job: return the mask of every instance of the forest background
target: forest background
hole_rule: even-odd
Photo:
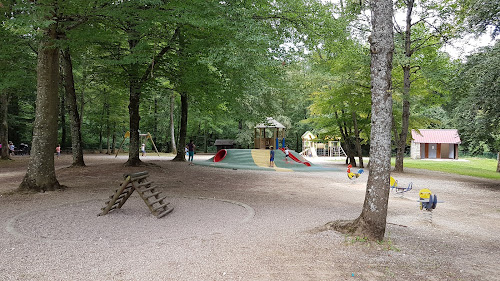
[[[242,148],[253,147],[253,126],[271,115],[287,127],[287,144],[294,150],[301,151],[300,136],[309,129],[324,139],[339,138],[352,163],[356,163],[355,157],[368,155],[371,110],[370,93],[370,16],[367,3],[356,1],[325,2],[321,1],[164,1],[155,0],[128,1],[0,1],[2,24],[0,28],[0,140],[2,144],[2,158],[8,158],[7,142],[32,144],[36,111],[37,73],[41,74],[39,50],[41,45],[48,44],[57,49],[58,99],[54,101],[58,123],[57,141],[65,150],[85,149],[113,154],[126,131],[150,133],[159,150],[171,153],[193,138],[199,151],[213,152],[215,139],[234,139]],[[397,0],[393,3],[399,16],[395,18],[395,49],[393,65],[393,150],[400,160],[400,168],[410,140],[407,135],[411,129],[434,128],[457,128],[462,136],[461,154],[496,156],[500,148],[500,78],[499,8],[494,0],[468,1]],[[469,34],[485,34],[491,37],[491,44],[462,59],[452,58],[443,47]],[[138,156],[139,143],[133,135],[130,145]]]

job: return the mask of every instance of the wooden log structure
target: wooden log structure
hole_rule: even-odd
[[[110,196],[108,201],[105,202],[106,206],[102,208],[98,216],[103,216],[113,210],[121,208],[132,194],[135,190],[146,204],[152,214],[159,218],[163,217],[173,211],[173,208],[169,202],[164,201],[167,196],[161,196],[161,192],[156,190],[151,181],[146,181],[149,174],[147,171],[128,174],[124,174],[124,180],[120,186],[113,195]]]

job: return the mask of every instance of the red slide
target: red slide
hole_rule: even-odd
[[[296,162],[303,164],[307,166],[311,166],[311,164],[309,162],[305,161],[305,162],[300,160],[290,152],[289,155],[290,158]],[[283,148],[278,148],[284,153],[285,153],[285,149]]]

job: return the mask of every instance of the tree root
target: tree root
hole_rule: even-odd
[[[359,217],[354,220],[341,220],[333,221],[329,222],[322,226],[316,228],[309,232],[312,234],[331,230],[344,234],[351,236],[357,236],[365,238],[370,240],[377,241],[382,240],[373,232],[371,228],[369,228],[365,221]]]
[[[24,179],[23,181],[18,188],[17,191],[21,193],[35,193],[42,192],[59,190],[63,190],[68,187],[60,184],[57,180],[54,183],[42,185],[38,185],[35,181],[31,180]]]

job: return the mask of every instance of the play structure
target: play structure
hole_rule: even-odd
[[[167,196],[161,197],[161,192],[156,190],[150,181],[146,181],[149,174],[148,172],[137,172],[139,173],[124,174],[124,180],[120,186],[105,204],[106,206],[100,210],[103,211],[97,215],[102,216],[113,210],[121,208],[132,194],[135,190],[146,204],[152,214],[158,218],[160,218],[168,214],[173,211],[173,207],[169,206],[171,204],[164,201]]]
[[[329,140],[325,142],[318,140],[317,136],[313,134],[309,131],[306,131],[302,136],[302,151],[301,153],[303,156],[314,157],[322,156],[327,157],[346,157],[346,154],[343,149],[339,141],[337,140]]]
[[[160,156],[156,146],[152,138],[152,136],[149,132],[146,134],[139,134],[140,139],[140,143],[146,143],[148,140],[148,138],[151,142],[158,156]],[[130,133],[128,130],[125,134],[123,139],[116,153],[115,158],[117,157],[124,143],[127,138],[130,138]]]
[[[429,189],[425,188],[419,191],[419,198],[416,202],[420,202],[420,210],[425,210],[430,212],[437,207],[437,203],[443,203],[443,201],[439,201],[437,200],[437,196],[432,194],[432,193]],[[409,187],[399,187],[398,185],[398,181],[396,180],[391,176],[390,179],[390,189],[396,193],[398,193],[402,195],[407,192],[412,190],[413,183],[411,181],[408,186]]]
[[[306,159],[302,160],[301,160],[291,153],[289,153],[289,158],[298,163],[303,164],[307,166],[311,166],[311,163],[305,160]],[[286,154],[285,149],[286,148],[282,147],[278,150],[280,150],[284,153]]]
[[[420,199],[416,201],[420,202],[420,210],[426,209],[425,210],[430,212],[437,207],[437,203],[443,203],[443,201],[438,201],[437,199],[437,195],[432,194],[432,193],[429,189],[425,188],[426,189],[421,189],[419,192],[419,197]]]
[[[255,126],[254,131],[254,149],[268,149],[273,145],[276,149],[280,147],[280,142],[283,148],[285,145],[285,139],[286,127],[271,117],[267,117],[265,122],[262,123]],[[281,142],[279,141],[281,137]]]
[[[396,193],[400,193],[402,194],[411,190],[412,190],[412,186],[413,184],[411,181],[410,184],[409,183],[408,187],[402,187],[398,186],[398,181],[396,180],[391,176],[390,179],[390,189]]]
[[[358,171],[356,172],[351,172],[352,165],[350,163],[347,168],[347,174],[348,178],[352,180],[353,179],[359,178],[360,176],[364,171],[363,169],[358,169]]]
[[[275,150],[274,167],[270,167],[270,150],[260,149],[222,149],[216,153],[214,157],[208,160],[202,161],[194,161],[194,164],[222,168],[232,169],[236,170],[240,169],[251,170],[261,170],[287,172],[307,172],[330,171],[339,171],[335,168],[328,168],[313,164],[305,159],[296,152],[290,149],[288,162],[285,158],[285,154],[284,149],[281,149]]]

